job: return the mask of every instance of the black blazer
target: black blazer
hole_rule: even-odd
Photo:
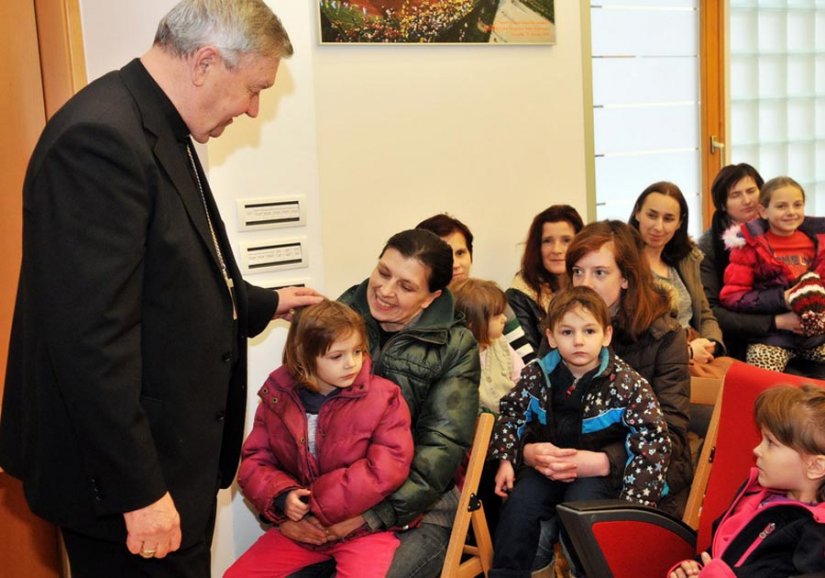
[[[169,491],[181,515],[184,547],[204,533],[218,488],[228,486],[234,476],[242,440],[246,394],[246,339],[262,331],[277,309],[277,294],[243,283],[210,191],[206,191],[217,235],[237,292],[238,321],[232,320],[232,302],[218,266],[201,199],[183,147],[188,131],[169,101],[138,60],[95,81],[69,101],[47,125],[32,156],[24,185],[23,259],[11,339],[0,433],[0,465],[22,481],[32,511],[56,524],[111,540],[126,539],[122,513],[150,504]]]

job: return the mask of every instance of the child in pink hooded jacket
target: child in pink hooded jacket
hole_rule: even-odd
[[[326,300],[303,311],[290,327],[284,354],[284,365],[273,372],[259,392],[261,402],[256,412],[253,429],[244,445],[238,480],[245,496],[260,513],[261,519],[274,525],[227,570],[225,578],[287,576],[305,567],[334,557],[338,576],[385,576],[399,542],[392,531],[369,532],[360,514],[382,501],[408,478],[413,451],[409,409],[398,387],[390,381],[370,374],[365,328],[361,317],[346,305]]]
[[[701,554],[701,561],[686,559],[670,570],[668,578],[683,578],[697,576],[704,578],[773,578],[803,575],[825,576],[825,453],[825,389],[812,386],[795,387],[784,386],[769,389],[760,395],[755,406],[756,420],[762,431],[762,441],[754,450],[756,466],[726,513],[716,522],[711,549]]]

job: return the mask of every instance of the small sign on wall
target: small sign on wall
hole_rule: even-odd
[[[279,239],[246,244],[242,248],[241,259],[242,265],[246,273],[257,273],[289,269],[303,268],[308,267],[308,260],[306,252],[306,237],[290,239]]]
[[[306,287],[311,286],[310,278],[306,277],[301,278],[293,278],[281,280],[271,279],[273,280],[255,281],[257,285],[267,289],[276,290],[282,289],[288,287]]]
[[[246,231],[288,227],[304,226],[306,220],[305,215],[305,198],[299,195],[240,199],[237,202],[238,220],[238,227],[240,231]]]

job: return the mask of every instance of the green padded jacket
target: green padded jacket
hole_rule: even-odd
[[[364,318],[370,344],[373,373],[398,384],[409,407],[412,419],[414,454],[409,477],[400,488],[372,509],[372,513],[379,517],[386,528],[409,524],[427,512],[453,484],[457,470],[471,445],[478,411],[478,386],[480,379],[480,363],[477,343],[465,325],[461,314],[455,312],[453,295],[446,289],[425,309],[417,320],[388,339],[383,348],[379,348],[379,325],[370,313],[366,296],[368,279],[345,292],[338,300],[349,305]]]

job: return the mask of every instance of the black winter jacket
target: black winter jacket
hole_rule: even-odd
[[[592,378],[584,384],[581,409],[578,419],[578,441],[574,448],[601,452],[606,444],[619,443],[628,449],[630,456],[620,465],[611,463],[611,478],[621,480],[615,489],[620,498],[647,506],[655,506],[664,485],[664,473],[669,462],[670,443],[664,418],[649,384],[625,362],[615,356],[609,348],[602,348],[599,369]],[[524,439],[528,429],[537,424],[533,430],[553,431],[553,393],[560,385],[551,383],[551,375],[562,361],[558,350],[554,350],[525,368],[517,386],[502,398],[499,415],[491,442],[491,458],[500,460],[505,459],[515,464],[523,442],[546,441],[557,443],[555,439]]]
[[[505,293],[508,303],[513,311],[527,339],[534,351],[538,351],[544,335],[541,326],[546,314],[540,307],[536,301],[528,295],[518,289],[512,288],[508,288]]]
[[[650,383],[657,397],[668,426],[672,447],[670,464],[667,477],[667,492],[658,507],[680,518],[692,482],[693,472],[687,436],[689,418],[690,392],[689,360],[686,333],[672,317],[659,317],[637,341],[615,326],[612,344],[615,353]],[[621,445],[615,444],[606,450],[611,463],[611,471],[617,471],[627,458],[626,449]]]

